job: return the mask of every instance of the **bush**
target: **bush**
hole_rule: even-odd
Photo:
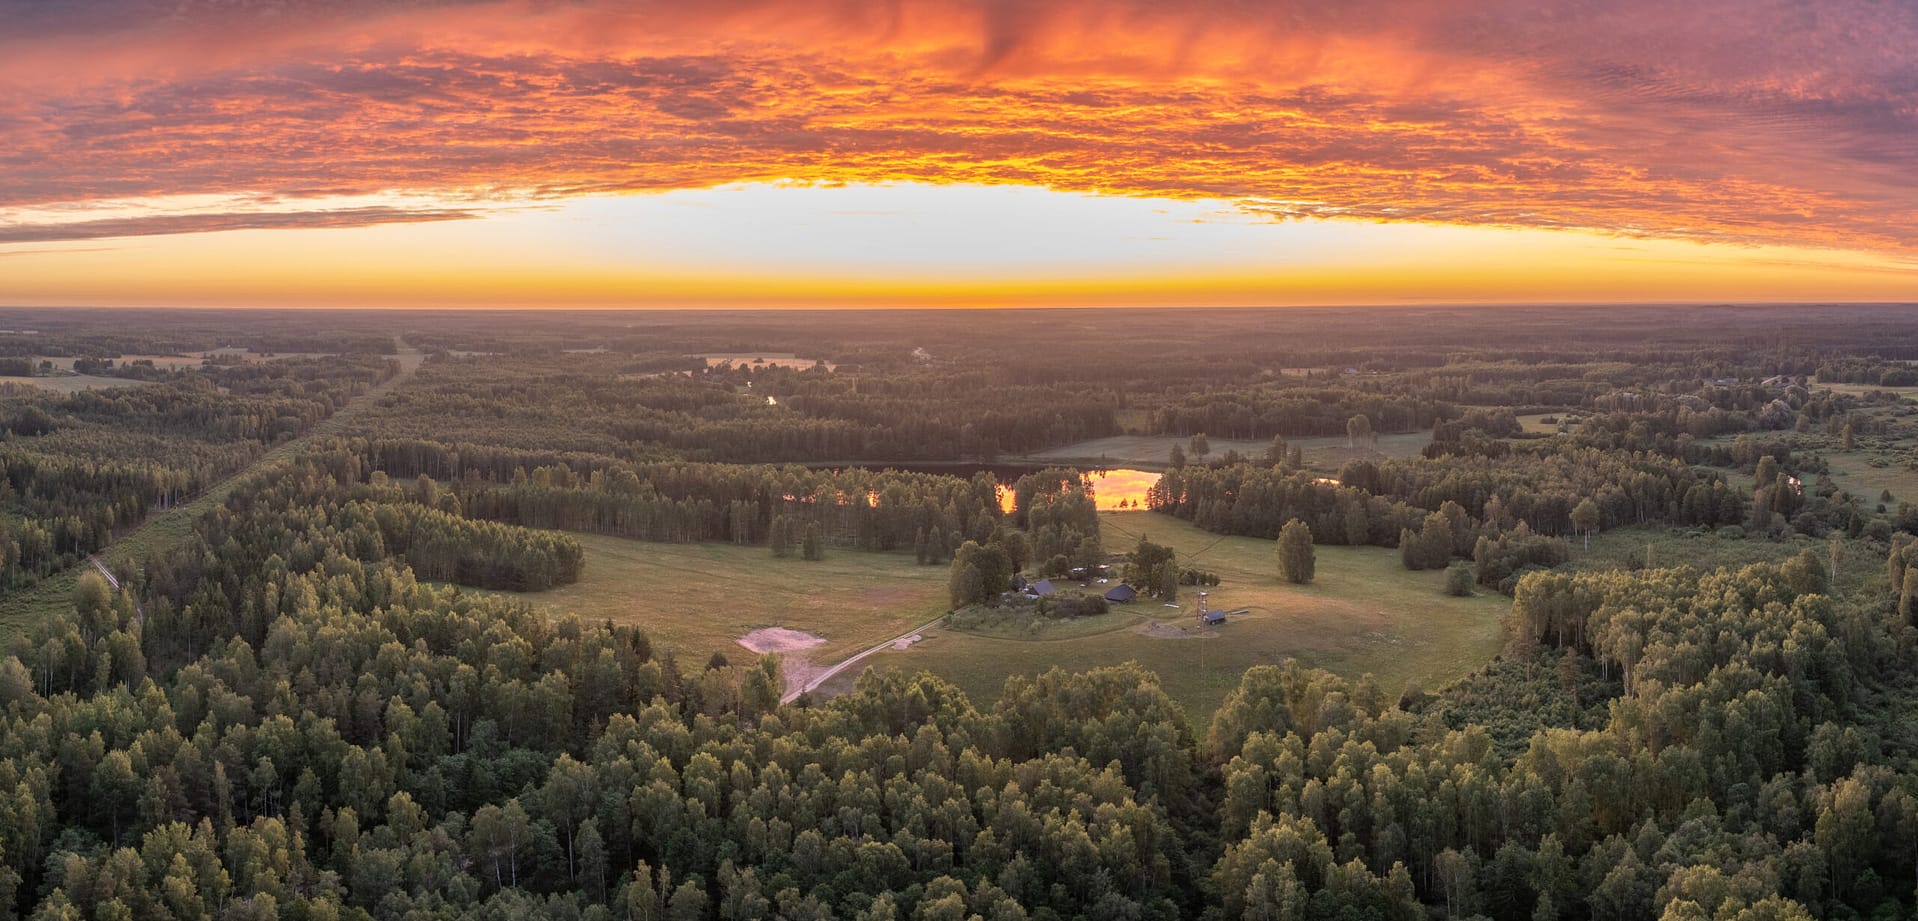
[[[1526,576],[1532,573],[1548,571],[1545,567],[1532,564],[1526,564],[1510,574],[1499,580],[1496,587],[1499,592],[1509,596],[1514,594],[1518,583]]]
[[[1215,572],[1188,568],[1181,571],[1178,578],[1179,584],[1187,586],[1219,586],[1220,578]]]
[[[1471,566],[1462,560],[1453,562],[1447,569],[1445,588],[1446,594],[1457,597],[1469,597],[1473,592],[1473,587],[1475,580]]]
[[[1038,616],[1055,619],[1068,619],[1100,615],[1108,612],[1109,606],[1104,596],[1076,593],[1063,593],[1040,599],[1037,608]]]

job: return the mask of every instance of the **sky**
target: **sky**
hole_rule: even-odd
[[[1260,305],[1565,302],[1918,301],[1918,5],[1905,0],[1270,0],[510,0],[0,0],[0,305],[627,307]]]

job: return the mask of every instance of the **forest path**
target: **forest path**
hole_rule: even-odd
[[[360,413],[413,374],[424,361],[425,354],[394,337],[399,372],[352,399],[303,434],[277,444],[254,461],[213,484],[191,500],[150,512],[141,522],[117,536],[108,546],[86,559],[118,589],[119,580],[112,570],[116,566],[130,565],[179,543],[191,534],[193,523],[204,513],[225,503],[241,479],[289,460],[318,439],[338,434]],[[30,624],[62,612],[70,605],[73,590],[86,566],[76,565],[51,575],[32,586],[0,598],[0,647]]]
[[[932,629],[945,619],[944,614],[941,617],[854,654],[839,662],[820,671],[801,674],[796,687],[788,688],[781,699],[781,703],[791,703],[803,694],[815,690],[847,668],[867,658]]]

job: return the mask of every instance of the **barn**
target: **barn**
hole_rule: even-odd
[[[1137,591],[1130,586],[1123,583],[1105,592],[1104,597],[1108,602],[1117,603],[1127,603],[1137,599]]]

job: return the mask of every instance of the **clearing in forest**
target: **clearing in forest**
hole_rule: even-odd
[[[583,573],[579,582],[539,592],[514,594],[555,616],[571,613],[590,621],[610,620],[644,627],[657,649],[674,653],[684,667],[695,667],[717,651],[736,659],[744,638],[808,634],[820,642],[803,650],[770,650],[786,654],[788,671],[803,660],[826,665],[934,619],[946,610],[948,568],[917,565],[910,552],[872,553],[830,549],[822,561],[772,557],[765,546],[738,546],[727,543],[654,543],[600,535],[574,534],[586,551]]]
[[[1076,670],[1134,661],[1157,673],[1163,686],[1201,727],[1247,667],[1291,658],[1350,677],[1370,672],[1388,695],[1395,696],[1413,679],[1434,690],[1482,666],[1501,649],[1508,598],[1488,591],[1466,599],[1443,594],[1444,571],[1411,572],[1402,568],[1397,551],[1379,548],[1318,547],[1316,581],[1303,587],[1283,582],[1277,574],[1274,541],[1210,534],[1169,516],[1133,511],[1101,513],[1105,545],[1114,552],[1131,548],[1140,533],[1177,550],[1182,563],[1218,572],[1223,584],[1209,591],[1209,607],[1251,610],[1213,629],[1221,642],[1177,642],[1171,636],[1200,636],[1193,609],[1195,591],[1183,589],[1176,611],[1151,598],[1113,608],[1115,613],[1086,621],[1103,621],[1108,629],[1090,634],[1081,631],[1096,624],[1069,622],[1031,632],[932,630],[908,650],[883,652],[870,658],[871,667],[932,671],[962,686],[979,704],[990,705],[1009,676],[1038,674],[1057,665]],[[849,669],[824,686],[829,693],[848,687],[860,669]]]

